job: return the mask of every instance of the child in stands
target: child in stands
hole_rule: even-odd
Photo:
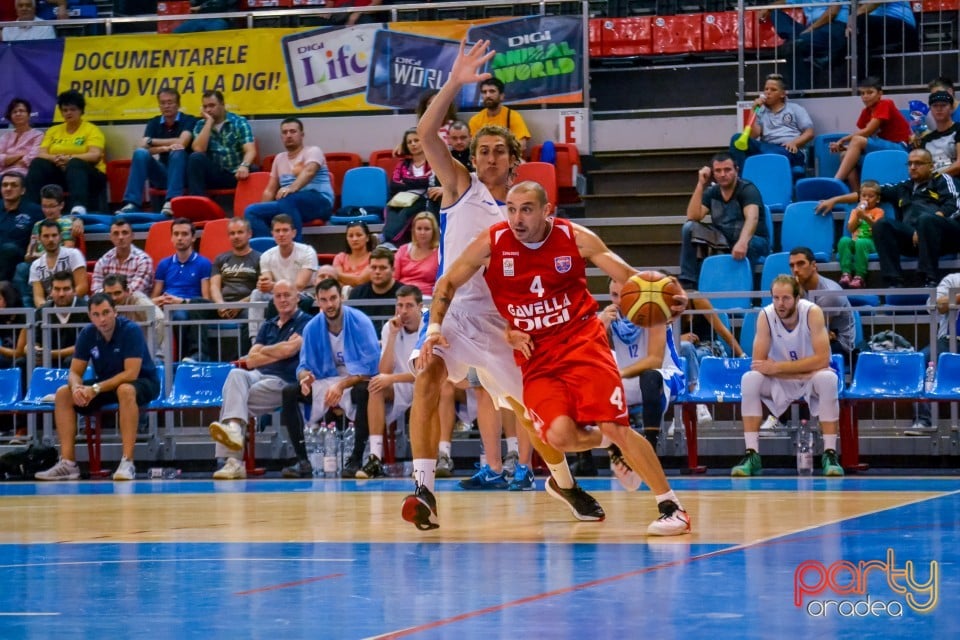
[[[842,287],[857,289],[863,287],[867,276],[868,266],[868,256],[876,251],[872,237],[872,226],[884,216],[884,211],[880,206],[880,186],[876,181],[868,180],[861,185],[859,205],[851,211],[846,225],[852,236],[841,238],[838,244],[838,253],[842,274],[839,283]]]

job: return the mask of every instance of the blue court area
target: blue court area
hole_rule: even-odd
[[[591,542],[607,523],[579,523],[552,518],[539,531],[534,521],[488,514],[473,528],[478,542],[444,541],[444,516],[488,495],[456,491],[452,483],[440,485],[441,529],[425,537],[399,521],[399,504],[410,483],[394,480],[361,484],[350,481],[213,483],[187,481],[0,485],[0,530],[21,529],[50,509],[67,509],[91,498],[119,502],[119,514],[143,500],[180,500],[181,510],[210,492],[291,499],[350,501],[382,496],[394,518],[371,524],[369,539],[331,543],[342,516],[311,515],[312,530],[295,532],[305,521],[279,515],[270,540],[236,541],[237,531],[195,533],[187,527],[136,531],[136,518],[123,522],[123,537],[150,541],[120,541],[110,530],[55,542],[0,545],[0,638],[94,637],[131,634],[147,638],[353,638],[376,637],[451,638],[695,638],[718,633],[725,638],[960,638],[959,496],[954,480],[939,478],[848,478],[838,481],[767,478],[744,481],[692,477],[673,482],[678,494],[699,499],[692,536],[661,540],[632,536],[616,541]],[[716,543],[725,533],[714,529],[706,506],[762,525],[810,502],[846,493],[868,497],[895,491],[897,506],[850,517],[827,507],[820,523],[767,538]],[[617,509],[624,494],[602,479],[583,486]],[[529,511],[542,497],[529,494],[509,498],[527,501]],[[272,519],[270,512],[247,514],[256,521]],[[66,518],[93,517],[78,509]]]

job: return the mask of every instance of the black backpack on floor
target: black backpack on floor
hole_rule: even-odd
[[[0,456],[0,479],[14,479],[33,480],[35,473],[49,468],[56,464],[58,460],[57,450],[53,447],[42,445],[31,445],[24,448],[14,450]]]

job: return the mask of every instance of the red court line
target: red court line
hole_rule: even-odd
[[[233,594],[239,596],[265,592],[298,586],[330,579],[342,577],[345,574],[339,573],[320,576],[297,581],[272,585],[246,591],[236,592]]]

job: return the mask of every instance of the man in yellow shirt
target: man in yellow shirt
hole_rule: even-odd
[[[531,135],[523,119],[519,113],[502,105],[505,85],[500,79],[492,77],[479,82],[479,89],[484,109],[469,119],[470,136],[475,137],[478,131],[486,125],[495,125],[510,130],[520,142],[524,155]]]

